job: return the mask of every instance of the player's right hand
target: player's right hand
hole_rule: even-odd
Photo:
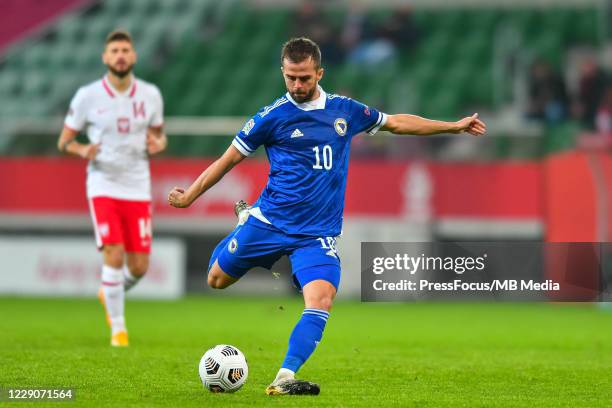
[[[100,144],[86,144],[88,145],[84,145],[79,154],[82,158],[89,160],[94,160],[99,150]]]
[[[459,133],[466,132],[474,136],[483,136],[486,132],[486,125],[483,121],[479,119],[478,113],[474,113],[472,116],[463,118],[459,121],[455,122],[456,126],[454,132],[455,133]]]
[[[168,193],[168,201],[171,206],[178,208],[185,208],[190,205],[185,194],[185,190],[179,187],[175,187]]]

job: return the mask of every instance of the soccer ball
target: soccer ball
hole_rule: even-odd
[[[230,345],[217,345],[205,352],[199,363],[199,373],[203,386],[207,388],[212,392],[235,392],[243,386],[248,376],[248,367],[246,359],[243,353],[235,347]]]

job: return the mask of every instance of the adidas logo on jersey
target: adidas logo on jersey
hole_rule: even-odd
[[[291,138],[295,138],[304,136],[304,135],[299,129],[295,129],[291,135]]]

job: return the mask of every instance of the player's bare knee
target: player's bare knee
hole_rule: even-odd
[[[321,280],[317,280],[309,283],[303,288],[305,307],[318,309],[327,311],[331,310],[336,291],[335,287],[329,282]]]
[[[317,309],[324,310],[329,312],[331,310],[333,303],[333,297],[329,296],[323,296],[319,297],[312,298],[307,300],[306,305],[307,308],[312,308]]]
[[[128,268],[131,274],[135,277],[139,277],[139,278],[145,275],[148,270],[149,266],[149,262],[148,259],[141,259],[136,261],[130,262],[128,262]]]
[[[217,261],[213,265],[210,269],[208,275],[207,282],[209,286],[214,289],[223,289],[229,286],[237,281],[237,280],[228,275],[222,270]]]
[[[333,304],[333,298],[331,295],[330,297],[326,297],[321,300],[321,309],[330,312]]]
[[[305,306],[308,308],[313,308],[328,311],[330,311],[333,305],[334,293],[327,291],[320,291],[316,293],[309,293],[308,296],[305,296]]]
[[[129,268],[130,272],[134,277],[138,277],[139,278],[145,275],[148,269],[148,265],[143,264],[139,264]]]
[[[211,273],[211,274],[208,275],[208,286],[214,289],[223,289],[230,285],[226,281],[225,283],[223,278]]]
[[[115,268],[119,268],[123,267],[125,254],[122,246],[118,245],[108,245],[103,248],[104,263]]]
[[[215,287],[216,289],[216,278],[211,274],[209,274],[207,278],[207,282],[208,286],[214,289]]]

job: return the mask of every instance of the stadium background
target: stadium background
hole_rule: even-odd
[[[263,303],[291,297],[289,304],[299,304],[288,275],[288,262],[280,261],[273,274],[259,269],[221,295],[210,293],[205,284],[204,268],[214,245],[234,226],[233,203],[240,199],[254,200],[265,183],[268,168],[263,150],[240,165],[193,207],[183,212],[167,206],[165,197],[171,186],[186,186],[227,146],[246,118],[284,92],[278,61],[281,44],[292,35],[307,35],[321,43],[326,73],[321,85],[328,91],[346,94],[388,113],[407,112],[440,119],[455,119],[477,111],[488,124],[488,136],[479,139],[444,135],[426,139],[380,136],[354,139],[347,192],[344,235],[339,244],[343,261],[342,297],[348,302],[359,295],[359,249],[362,241],[608,241],[612,230],[610,186],[612,182],[612,90],[608,76],[612,65],[611,28],[612,2],[589,0],[512,0],[400,1],[182,0],[3,0],[0,4],[0,299],[4,316],[42,301],[33,297],[61,297],[72,306],[95,293],[99,280],[99,256],[96,252],[84,189],[85,162],[58,154],[55,145],[69,101],[78,87],[103,75],[100,55],[103,39],[110,30],[119,27],[131,30],[139,56],[135,74],[158,85],[164,95],[168,152],[152,160],[155,240],[152,269],[146,281],[130,297],[171,298],[179,305],[185,295],[204,296],[207,307],[223,296],[246,295],[241,301],[252,302],[251,295],[263,295]],[[594,308],[584,313],[609,327],[595,330],[605,339],[610,338],[609,318]],[[438,306],[426,316],[448,316],[445,308]],[[15,323],[26,332],[27,322]],[[499,313],[515,312],[512,305]],[[584,301],[598,300],[588,293]],[[608,359],[599,368],[610,368]]]

